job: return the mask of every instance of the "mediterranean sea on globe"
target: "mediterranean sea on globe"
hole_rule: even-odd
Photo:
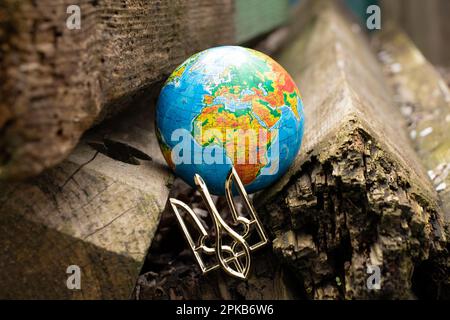
[[[300,148],[303,134],[304,118],[302,101],[297,87],[287,72],[275,61],[263,53],[250,49],[237,46],[222,46],[208,49],[193,55],[175,69],[162,88],[157,104],[156,117],[156,127],[158,140],[163,154],[170,168],[187,183],[194,186],[194,174],[199,174],[204,180],[210,192],[216,195],[223,195],[225,178],[233,164],[248,194],[268,187],[284,174],[295,158]]]

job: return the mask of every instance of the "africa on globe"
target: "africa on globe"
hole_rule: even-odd
[[[223,46],[209,49],[193,55],[175,69],[162,88],[157,104],[156,117],[156,127],[158,139],[162,152],[170,168],[187,183],[194,186],[194,174],[198,174],[203,178],[212,194],[223,195],[225,178],[233,164],[248,193],[256,192],[269,186],[284,174],[295,158],[300,148],[303,134],[304,118],[302,101],[297,86],[287,72],[274,60],[261,52],[237,46]]]

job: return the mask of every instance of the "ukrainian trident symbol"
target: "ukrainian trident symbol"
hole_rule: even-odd
[[[215,234],[209,235],[199,219],[191,208],[183,202],[174,198],[170,198],[170,203],[188,243],[201,269],[204,274],[215,269],[221,268],[229,275],[242,279],[246,279],[250,270],[251,260],[251,252],[265,245],[269,241],[261,223],[238,175],[233,167],[232,167],[227,176],[225,183],[225,194],[228,206],[234,223],[241,224],[244,230],[240,232],[233,229],[222,217],[219,213],[213,201],[206,185],[200,175],[196,174],[194,178],[195,183],[210,214],[213,222]],[[242,198],[248,217],[243,216],[239,214],[234,203],[232,188],[234,183],[239,194]],[[178,208],[184,209],[193,221],[199,235],[197,239],[194,240]],[[217,261],[209,264],[205,262],[204,256],[211,256],[215,255]],[[215,245],[211,246],[206,243],[207,239],[215,238]],[[257,241],[248,239],[253,235],[255,231],[257,235]],[[228,238],[228,242],[224,241],[224,238]]]

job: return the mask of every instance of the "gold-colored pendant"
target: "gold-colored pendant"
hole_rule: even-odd
[[[213,201],[205,183],[201,176],[196,174],[194,178],[196,184],[211,217],[214,225],[215,235],[209,235],[199,219],[191,208],[183,202],[174,198],[170,198],[170,203],[184,234],[201,269],[204,274],[221,267],[227,273],[232,276],[242,279],[246,279],[249,273],[251,262],[251,252],[267,244],[268,240],[267,236],[260,221],[239,177],[234,168],[232,168],[227,176],[225,184],[225,192],[227,203],[231,213],[234,222],[242,224],[244,228],[241,234],[226,223],[219,213]],[[236,209],[232,194],[233,181],[236,188],[243,200],[247,213],[248,217],[240,216]],[[179,207],[183,208],[194,222],[199,235],[195,242],[182,216],[179,211]],[[204,261],[204,254],[211,256],[215,255],[217,261],[213,263],[209,264]],[[252,244],[248,243],[253,231],[257,233],[257,240]],[[209,246],[204,242],[214,237],[215,243],[214,247]],[[225,243],[224,238],[227,238],[229,243]]]

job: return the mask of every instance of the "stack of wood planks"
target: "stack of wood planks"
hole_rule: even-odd
[[[251,40],[285,22],[289,5],[285,2],[267,2],[261,9],[276,12],[276,19],[251,26],[245,25],[267,13],[240,12],[245,5],[240,0],[159,1],[82,0],[79,5],[82,15],[80,30],[66,27],[68,0],[2,0],[0,9],[0,298],[57,298],[61,299],[130,298],[145,260],[165,208],[174,178],[167,168],[158,146],[154,130],[154,109],[161,84],[174,68],[192,53],[214,46]],[[257,210],[270,234],[272,246],[259,254],[254,272],[247,282],[227,281],[217,274],[202,278],[192,261],[190,274],[181,268],[171,272],[151,272],[152,281],[166,292],[183,292],[166,298],[300,298],[330,299],[422,297],[421,292],[432,292],[437,299],[450,296],[449,225],[449,183],[448,130],[449,104],[448,89],[433,68],[402,32],[395,29],[381,33],[375,42],[381,65],[365,36],[343,9],[333,1],[301,1],[299,13],[284,29],[283,42],[275,57],[292,75],[303,95],[306,115],[305,137],[301,151],[288,173],[270,188],[256,195]],[[78,266],[82,272],[81,288],[73,290],[67,284],[69,266]],[[368,270],[381,269],[381,287],[373,291],[367,285]],[[138,282],[142,298],[157,298],[147,275]],[[407,106],[415,107],[404,118]],[[415,129],[417,140],[410,139]]]

